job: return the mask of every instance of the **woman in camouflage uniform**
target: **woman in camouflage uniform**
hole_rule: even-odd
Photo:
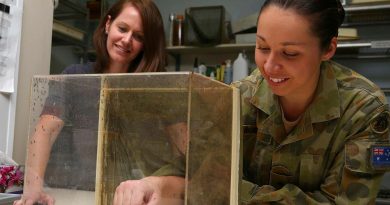
[[[370,157],[375,146],[385,149],[388,142],[389,110],[385,97],[378,87],[367,79],[353,71],[330,60],[336,51],[338,30],[344,19],[344,10],[339,0],[266,0],[259,13],[255,58],[258,69],[248,77],[232,85],[240,89],[242,97],[242,113],[244,121],[244,179],[242,184],[241,200],[245,204],[374,204],[384,170],[372,165]],[[159,187],[176,187],[178,192],[184,192],[183,181],[172,176],[170,180],[159,180],[155,177],[145,183],[141,181],[133,181],[127,185],[133,189],[141,203],[146,196],[161,195]]]
[[[248,204],[363,204],[374,204],[380,182],[384,172],[372,166],[369,159],[372,146],[388,144],[388,131],[389,113],[386,98],[379,88],[367,79],[351,70],[334,62],[329,61],[336,51],[338,30],[344,19],[344,10],[339,0],[320,0],[312,1],[290,0],[267,0],[261,9],[258,21],[255,58],[258,69],[248,77],[232,84],[240,89],[242,96],[242,112],[244,119],[244,155],[244,179],[241,200]]]

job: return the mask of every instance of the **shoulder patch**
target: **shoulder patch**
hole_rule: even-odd
[[[377,171],[382,171],[380,170],[386,171],[390,171],[390,145],[388,144],[375,144],[370,147],[370,163],[372,168]]]
[[[381,134],[382,134],[388,131],[389,127],[389,123],[390,119],[389,115],[389,111],[386,111],[380,114],[370,123],[371,129],[374,133]]]

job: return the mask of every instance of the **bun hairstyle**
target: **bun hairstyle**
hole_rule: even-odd
[[[277,6],[283,9],[292,9],[297,13],[307,18],[311,23],[311,30],[315,36],[316,36],[320,39],[320,43],[321,49],[326,50],[329,46],[332,38],[338,36],[338,29],[344,21],[345,12],[340,0],[266,0],[260,10],[260,15],[262,11],[269,7],[270,5]]]

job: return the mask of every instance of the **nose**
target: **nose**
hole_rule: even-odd
[[[271,52],[265,60],[264,66],[264,70],[268,73],[273,73],[279,69],[280,69],[281,66],[280,65],[276,55],[274,54],[276,53]]]
[[[130,43],[133,37],[133,33],[130,31],[123,36],[122,41],[128,44]]]

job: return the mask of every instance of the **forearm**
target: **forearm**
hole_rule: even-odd
[[[48,115],[43,115],[37,125],[34,133],[29,139],[27,149],[26,177],[26,188],[31,187],[35,189],[41,189],[43,185],[43,180],[48,160],[49,160],[51,148],[58,134],[62,128],[63,124],[62,120],[54,116]]]
[[[35,142],[29,142],[28,149],[28,153],[26,167],[26,183],[27,187],[42,188],[43,184],[43,180],[47,162],[48,162],[50,151],[49,143],[48,143],[43,140],[35,140]],[[34,141],[34,139],[31,140]]]

